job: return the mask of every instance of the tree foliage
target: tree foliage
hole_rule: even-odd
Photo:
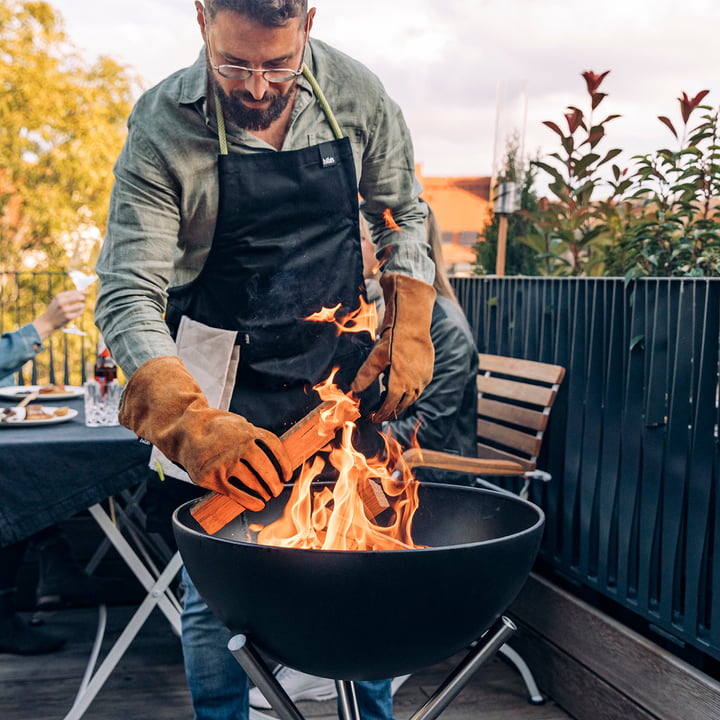
[[[6,267],[40,264],[47,269],[62,267],[65,259],[60,237],[76,230],[78,225],[90,221],[104,231],[112,179],[112,168],[125,137],[127,117],[131,109],[136,78],[130,76],[127,69],[105,56],[90,64],[82,60],[64,30],[62,17],[47,3],[25,0],[0,0],[0,206],[0,254]]]
[[[624,215],[628,220],[608,252],[608,272],[632,279],[643,276],[720,276],[720,109],[700,104],[710,91],[704,89],[691,98],[684,91],[678,99],[682,124],[679,131],[668,116],[657,117],[668,128],[677,142],[677,149],[664,148],[656,152],[635,157],[637,168]]]
[[[710,92],[704,89],[691,98],[685,93],[679,98],[681,126],[663,115],[657,117],[671,132],[678,144],[677,150],[664,148],[656,152],[634,157],[635,166],[623,169],[613,162],[622,150],[599,151],[596,146],[606,136],[606,125],[618,115],[609,115],[598,122],[592,116],[608,94],[598,91],[608,72],[601,73],[583,72],[590,103],[589,111],[570,106],[564,116],[565,126],[548,120],[543,123],[559,138],[560,150],[533,164],[550,177],[549,188],[554,198],[540,200],[538,211],[530,215],[536,231],[523,241],[531,243],[546,263],[545,272],[555,275],[620,275],[630,280],[643,276],[720,276],[720,110],[701,103]],[[598,190],[606,191],[606,197],[598,199]]]

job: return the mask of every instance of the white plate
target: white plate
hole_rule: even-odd
[[[5,420],[4,415],[0,421],[0,427],[23,427],[47,425],[60,423],[68,421],[74,418],[78,415],[78,411],[71,408],[70,407],[64,415],[29,420],[25,420],[25,408],[15,408],[16,415]],[[53,414],[59,408],[46,406],[41,406],[46,414]]]
[[[25,385],[23,386],[0,386],[0,397],[12,400],[20,400],[27,395],[37,391],[44,386],[36,385]],[[73,386],[65,385],[66,392],[45,393],[39,394],[37,400],[50,401],[68,399],[82,396],[85,390],[79,386]]]

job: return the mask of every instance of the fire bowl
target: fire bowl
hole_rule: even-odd
[[[419,490],[420,504],[413,523],[414,542],[428,548],[385,551],[334,551],[278,548],[242,541],[247,523],[267,524],[280,515],[289,495],[289,487],[259,513],[244,513],[216,535],[207,535],[189,513],[195,500],[178,507],[173,516],[174,534],[187,571],[213,613],[235,633],[244,633],[257,649],[276,662],[313,675],[346,680],[374,680],[412,673],[448,658],[478,639],[514,600],[526,580],[538,551],[545,515],[536,505],[515,496],[478,488],[422,483]]]

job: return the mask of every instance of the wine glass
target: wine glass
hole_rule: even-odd
[[[99,253],[100,245],[99,237],[87,234],[77,234],[72,253],[69,260],[67,273],[77,290],[83,291],[99,279],[93,270]],[[79,329],[74,321],[61,331],[71,334],[87,336],[87,333]]]

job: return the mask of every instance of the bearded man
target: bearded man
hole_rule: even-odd
[[[290,477],[293,469],[278,436],[320,402],[312,388],[338,366],[337,385],[360,396],[367,426],[397,417],[414,402],[432,377],[433,351],[429,330],[435,292],[410,136],[401,112],[376,77],[358,62],[310,36],[316,11],[303,0],[208,0],[194,3],[205,48],[194,65],[174,74],[141,96],[129,120],[129,135],[116,165],[107,234],[98,267],[100,286],[95,319],[117,362],[130,378],[123,395],[119,420],[181,467],[194,484],[228,495],[248,510],[260,510]],[[183,618],[183,645],[197,720],[247,719],[247,678],[219,639],[228,632],[212,617],[186,575],[187,588]],[[387,309],[377,341],[366,333],[337,334],[333,325],[301,321],[322,308],[357,309],[364,292],[358,213],[358,195],[383,267],[383,289]],[[363,720],[386,720],[392,715],[388,682],[360,684],[358,696]]]

